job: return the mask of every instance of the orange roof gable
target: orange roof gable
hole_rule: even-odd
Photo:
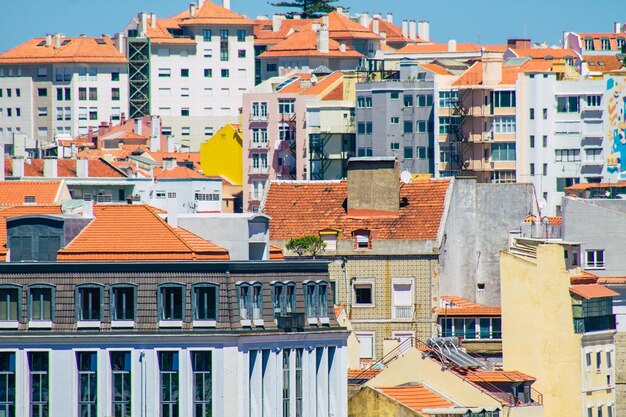
[[[481,383],[507,383],[511,382],[515,383],[524,382],[531,382],[537,379],[518,371],[507,371],[503,370],[495,371],[483,371],[479,370],[477,371],[469,371],[465,376],[469,381],[480,384]]]
[[[501,316],[501,307],[491,307],[478,304],[457,296],[442,296],[440,299],[440,305],[438,313],[441,316]]]
[[[445,408],[454,407],[453,403],[445,399],[422,385],[413,385],[411,386],[383,387],[376,387],[375,389],[403,404],[409,408],[420,413],[426,408]]]
[[[610,289],[598,284],[587,284],[585,285],[574,285],[570,286],[570,291],[586,299],[600,298],[605,297],[614,297],[620,294]]]
[[[449,180],[414,181],[408,184],[402,184],[399,197],[407,201],[396,215],[381,217],[375,214],[358,217],[349,217],[344,206],[347,196],[347,180],[338,182],[308,181],[272,182],[267,194],[264,212],[272,217],[270,224],[270,232],[273,239],[283,240],[308,234],[318,234],[320,230],[332,228],[343,230],[340,239],[349,240],[353,231],[364,229],[370,230],[374,239],[399,239],[422,240],[437,238],[444,210],[446,196],[450,184]]]
[[[336,11],[327,14],[329,35],[333,39],[381,39],[381,36],[374,33],[367,28]],[[321,24],[325,19],[321,18],[316,21]]]
[[[257,24],[254,29],[255,40],[255,44],[260,45],[273,45],[287,38],[293,31],[303,26],[310,24],[313,20],[305,19],[286,19],[281,21],[281,26],[279,30],[275,32],[272,29],[272,20],[257,20]]]
[[[439,65],[431,63],[432,64],[420,64],[423,68],[428,70],[439,75],[451,75],[449,71],[443,67]]]
[[[341,52],[339,43],[332,39],[329,39],[329,53],[324,53],[320,52],[317,47],[317,32],[311,29],[305,28],[295,32],[286,39],[280,42],[258,56],[261,58],[284,57],[297,56],[315,56],[338,57],[362,57],[362,54],[354,50],[348,49],[344,52]]]
[[[460,76],[452,85],[459,86],[472,86],[481,85],[483,81],[483,65],[481,61],[477,61]]]
[[[174,16],[173,19],[180,19],[180,26],[199,25],[255,25],[255,21],[248,19],[244,16],[214,3],[208,0],[205,0],[201,7],[196,10],[194,16],[190,16],[189,9],[186,10]]]
[[[210,178],[193,170],[183,166],[177,166],[172,169],[168,170],[158,167],[154,169],[153,173],[155,179],[165,179],[188,178],[206,179]]]
[[[609,72],[619,70],[623,68],[623,62],[618,59],[616,55],[584,55],[583,60],[587,63],[589,71],[600,72]]]
[[[0,181],[0,206],[18,205],[22,205],[26,196],[34,196],[36,205],[49,205],[56,204],[61,193],[62,181]]]
[[[102,38],[83,37],[73,38],[62,37],[61,40],[61,45],[57,50],[54,46],[55,41],[53,37],[52,46],[45,46],[46,38],[34,38],[0,55],[0,65],[4,64],[51,63],[118,63],[123,64],[127,63],[127,59],[119,51],[115,46],[112,39],[106,37]]]
[[[572,58],[577,57],[577,53],[570,49],[558,48],[531,48],[527,49],[510,49],[519,57],[530,57],[534,59],[544,59],[547,57],[551,57],[554,59]]]
[[[402,29],[394,24],[389,22],[384,19],[378,19],[379,33],[386,33],[386,42],[391,43],[424,43],[428,42],[416,37],[415,40],[409,38],[402,35]],[[374,21],[373,18],[370,23],[369,27],[373,32]]]
[[[172,228],[150,207],[145,205],[103,205],[94,207],[94,218],[70,244],[58,252],[58,261],[64,262],[87,261],[139,261],[180,260],[229,260],[228,251],[187,232]]]

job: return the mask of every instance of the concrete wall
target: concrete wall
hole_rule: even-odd
[[[500,305],[500,285],[499,252],[508,248],[509,231],[517,229],[527,215],[532,214],[534,199],[532,184],[478,184],[474,179],[456,179],[453,185],[449,213],[445,227],[446,238],[440,256],[440,295],[457,295],[482,304],[496,306]],[[484,284],[484,290],[478,290],[478,283]]]
[[[348,214],[352,210],[377,210],[397,213],[399,209],[400,192],[399,165],[397,161],[393,159],[381,160],[363,158],[365,159],[350,159],[348,166],[348,188],[347,192],[348,196]]]
[[[349,400],[348,405],[349,410],[348,417],[376,417],[383,416],[406,417],[414,417],[423,415],[387,396],[381,392],[368,387],[363,388]]]

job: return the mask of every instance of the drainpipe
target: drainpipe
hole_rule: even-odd
[[[344,274],[344,278],[346,293],[346,313],[348,318],[350,318],[351,306],[351,293],[349,287],[349,282],[347,268],[347,258],[346,256],[342,256],[341,261],[342,269]]]

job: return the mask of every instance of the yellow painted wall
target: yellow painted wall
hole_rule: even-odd
[[[539,245],[536,261],[524,259],[509,253],[501,253],[501,294],[504,368],[517,370],[531,375],[538,379],[532,386],[543,394],[545,415],[552,417],[577,417],[582,415],[580,346],[582,337],[574,332],[570,292],[570,277],[565,269],[563,248],[558,245]]]
[[[225,178],[235,185],[241,186],[243,182],[243,158],[242,135],[232,125],[228,124],[223,127],[209,139],[200,145],[200,161],[201,167],[205,175],[210,176],[220,176]]]
[[[348,417],[412,417],[421,416],[423,415],[411,409],[380,392],[372,389],[368,387],[364,387],[348,401]]]

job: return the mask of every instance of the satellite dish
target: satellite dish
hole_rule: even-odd
[[[409,171],[405,170],[406,171],[402,171],[400,177],[403,183],[407,184],[411,182],[412,180],[412,175]]]

